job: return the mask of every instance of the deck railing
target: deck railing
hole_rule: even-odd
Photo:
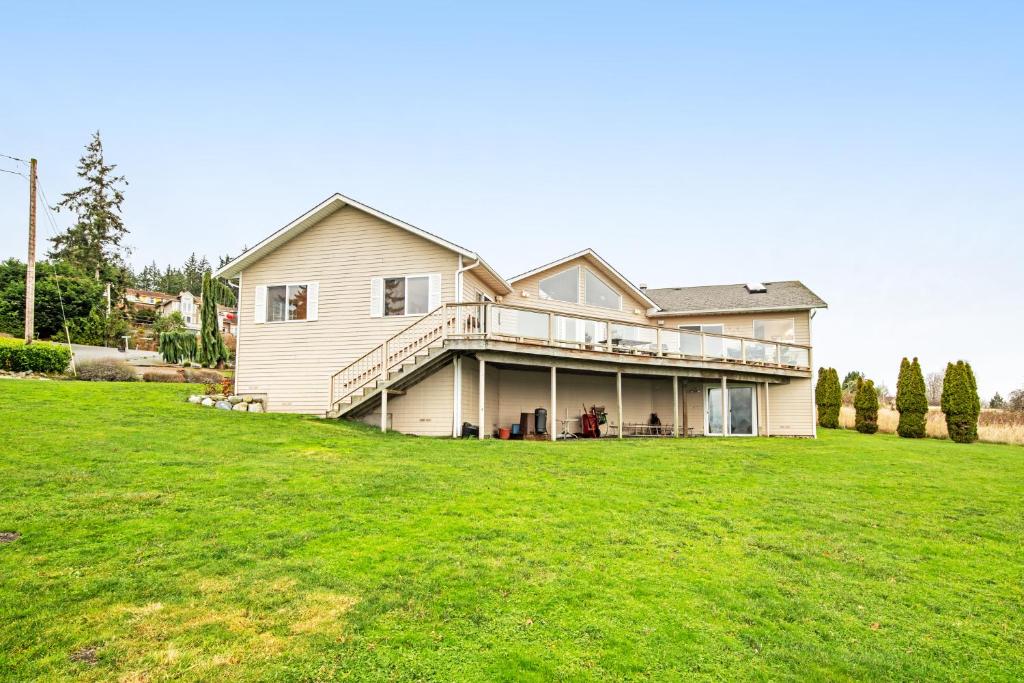
[[[445,303],[330,377],[331,408],[373,382],[386,379],[390,372],[429,348],[442,345],[445,339],[492,339],[614,354],[642,355],[682,359],[719,361],[751,365],[810,370],[810,347],[798,344],[659,327],[591,318],[504,304],[480,303]]]

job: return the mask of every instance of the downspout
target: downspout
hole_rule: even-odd
[[[453,416],[452,435],[454,439],[462,436],[462,365],[460,356],[453,360]],[[463,303],[463,273],[481,264],[479,259],[468,266],[463,266],[463,257],[460,253],[458,260],[458,268],[455,274],[455,303]]]
[[[461,254],[459,256],[459,267],[456,272],[456,294],[455,299],[456,303],[461,303],[463,300],[463,273],[475,268],[480,265],[481,261],[478,259],[473,263],[467,266],[463,267],[463,258]]]

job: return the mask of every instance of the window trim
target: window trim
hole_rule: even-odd
[[[300,323],[313,322],[309,320],[309,301],[308,297],[312,281],[299,282],[271,283],[263,285],[267,292],[265,301],[264,324]],[[287,319],[288,287],[305,286],[307,289],[307,306],[306,317],[301,319]],[[286,302],[286,315],[284,320],[269,320],[270,304],[270,289],[274,287],[285,287],[286,293],[285,304]]]
[[[583,305],[604,310],[619,311],[623,311],[624,295],[607,282],[591,269],[584,266],[583,287]],[[586,273],[590,273],[594,278],[606,286],[610,290],[616,294],[618,298],[618,306],[614,308],[606,307],[596,304],[588,303],[586,297],[587,290],[586,281]]]
[[[582,305],[581,294],[580,273],[584,268],[580,264],[576,264],[560,271],[539,279],[537,283],[538,299],[545,301],[553,301],[561,303],[566,303]],[[548,296],[543,293],[541,288],[543,282],[565,274],[572,270],[577,270],[576,285],[576,297],[575,301],[569,301]]]
[[[429,314],[431,293],[430,288],[430,279],[433,273],[412,273],[414,274],[392,275],[386,275],[380,276],[381,282],[381,319],[393,319],[417,317],[422,317]],[[388,315],[385,298],[386,294],[386,281],[390,279],[403,279],[407,280],[410,278],[423,278],[427,280],[428,287],[427,292],[427,310],[423,313],[410,313],[406,312],[402,314]],[[408,310],[408,299],[406,296],[406,304],[405,309]]]

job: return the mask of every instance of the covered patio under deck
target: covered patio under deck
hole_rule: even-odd
[[[569,357],[539,357],[535,354],[482,349],[472,354],[464,354],[457,359],[457,376],[462,376],[461,414],[455,420],[459,426],[463,420],[480,425],[479,438],[484,438],[520,422],[520,416],[542,407],[548,411],[548,429],[544,437],[552,440],[577,438],[583,431],[581,415],[593,406],[604,409],[608,421],[601,425],[601,438],[716,436],[767,436],[771,434],[770,386],[787,385],[790,377],[728,368],[718,369],[683,367],[673,362],[658,365],[586,360]]]

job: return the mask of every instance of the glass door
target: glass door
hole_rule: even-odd
[[[712,387],[707,389],[706,394],[706,433],[709,435],[722,435],[723,431],[722,392],[720,387]]]
[[[728,391],[729,395],[728,405],[730,420],[730,433],[734,435],[755,435],[755,430],[754,387],[729,387]]]

